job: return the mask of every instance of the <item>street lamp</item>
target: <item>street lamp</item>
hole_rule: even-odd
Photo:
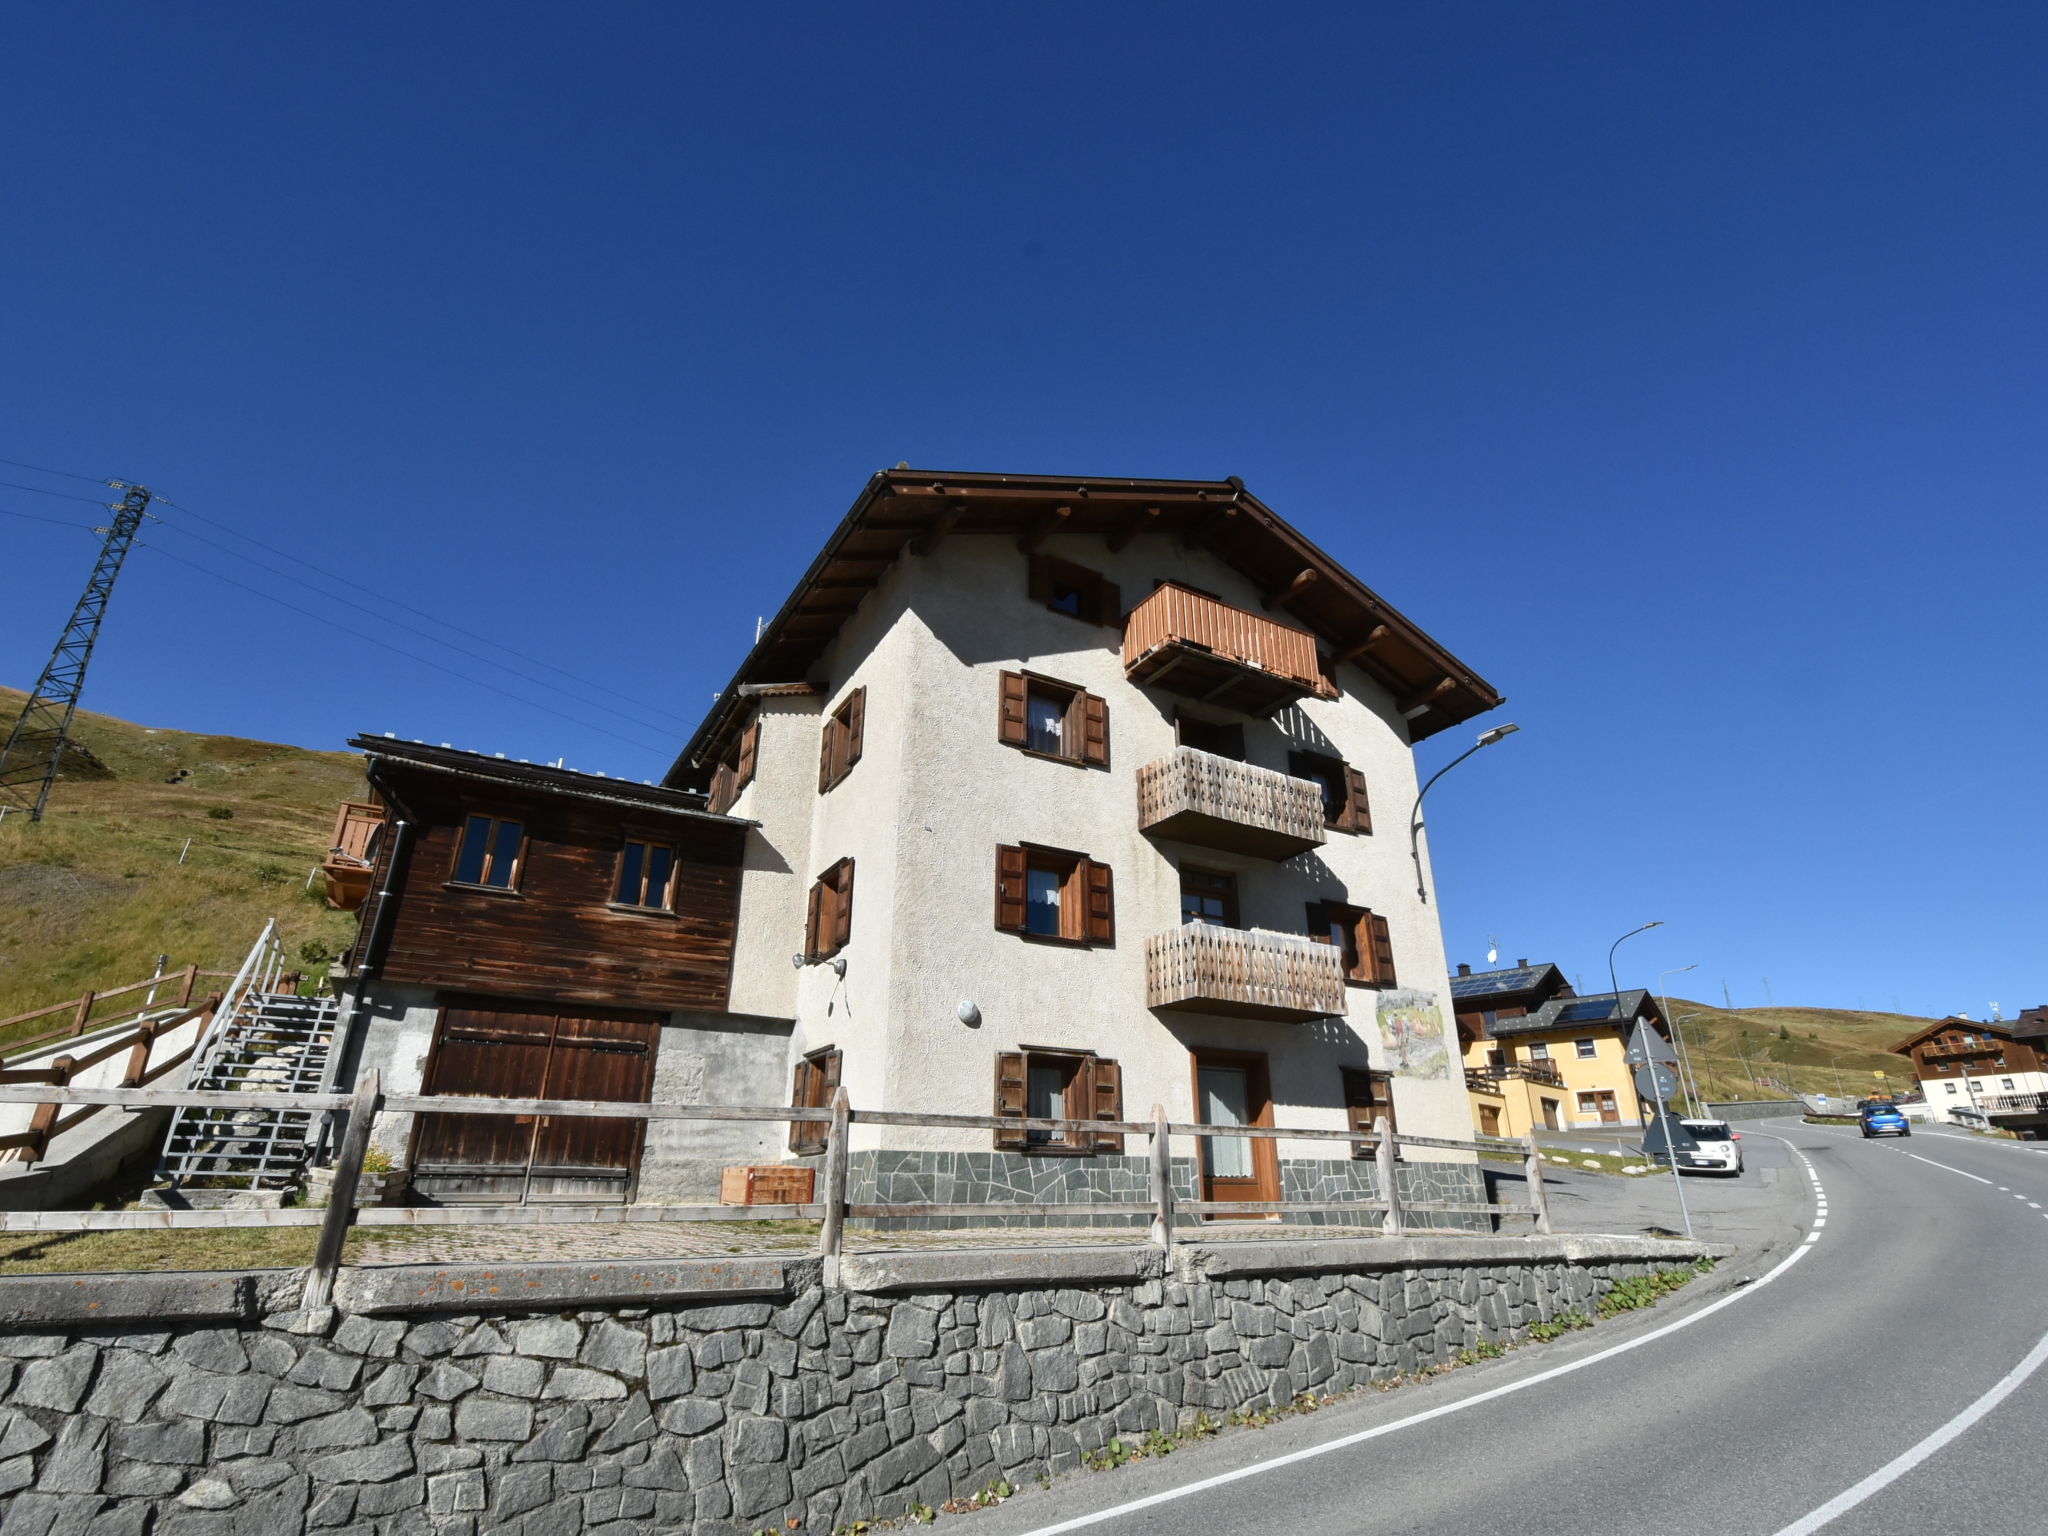
[[[1685,973],[1697,968],[1697,962],[1661,972],[1659,976],[1659,993],[1665,1019],[1669,1023],[1671,1016],[1666,980],[1670,975]],[[1673,1029],[1682,1072],[1689,1076],[1686,1064],[1687,1051],[1681,1035],[1674,1024]],[[1703,1112],[1704,1105],[1700,1102],[1695,1083],[1691,1091],[1696,1112]]]
[[[1687,1070],[1691,1077],[1691,1091],[1696,1102],[1704,1108],[1707,1102],[1699,1085],[1699,1077],[1691,1062],[1690,1046],[1683,1033],[1683,1023],[1691,1019],[1709,1016],[1703,1012],[1694,1012],[1679,1017],[1672,1022],[1680,1041],[1680,1052]]]
[[[1419,836],[1422,825],[1422,803],[1430,788],[1449,771],[1483,748],[1493,745],[1521,729],[1517,724],[1507,723],[1482,732],[1474,746],[1436,772],[1423,786],[1418,794],[1411,813],[1411,857],[1416,871],[1418,896],[1425,904],[1428,900],[1419,853]]]
[[[1658,1129],[1662,1137],[1674,1179],[1674,1186],[1686,1237],[1690,1240],[1694,1235],[1678,1166],[1675,1143],[1668,1126],[1662,1098],[1654,1098]],[[1617,1015],[1621,1013],[1621,997],[1615,965],[1615,954],[1622,942],[1635,935],[1663,925],[1662,920],[1654,920],[1624,934],[1611,945],[1608,959],[1611,986]],[[1642,1069],[1654,1076],[1657,1066],[1646,1050]]]

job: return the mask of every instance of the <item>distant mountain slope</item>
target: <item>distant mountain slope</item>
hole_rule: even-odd
[[[1670,1011],[1684,1030],[1703,1089],[1711,1099],[1754,1096],[1751,1078],[1779,1080],[1797,1091],[1861,1095],[1887,1086],[1895,1090],[1914,1086],[1908,1059],[1890,1054],[1888,1048],[1921,1028],[1928,1020],[1902,1014],[1787,1006],[1729,1010],[1673,997]]]
[[[149,975],[159,953],[169,953],[172,967],[234,968],[269,916],[277,917],[291,955],[335,954],[353,931],[353,916],[327,909],[319,880],[304,890],[307,874],[324,857],[338,803],[365,794],[358,755],[145,727],[81,710],[73,734],[85,752],[69,759],[40,825],[12,813],[0,825],[0,1018]],[[25,700],[22,692],[0,686],[0,732],[10,729]]]

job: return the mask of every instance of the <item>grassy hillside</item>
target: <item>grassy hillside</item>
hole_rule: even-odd
[[[1899,1014],[1799,1007],[1773,1007],[1730,1010],[1673,998],[1670,1013],[1682,1024],[1703,1091],[1714,1099],[1756,1096],[1750,1077],[1778,1079],[1798,1091],[1860,1095],[1888,1086],[1894,1090],[1912,1086],[1910,1063],[1887,1048],[1925,1025],[1926,1019]],[[1888,1084],[1873,1075],[1878,1069],[1890,1074]]]
[[[364,794],[360,758],[351,754],[146,727],[81,711],[73,735],[86,752],[69,760],[41,824],[12,813],[0,825],[0,1018],[149,975],[158,954],[169,953],[171,965],[233,970],[269,917],[277,917],[290,954],[312,961],[334,955],[353,933],[354,916],[327,909],[319,880],[305,891],[307,873],[325,856],[337,804]],[[11,726],[25,696],[0,686],[0,733]]]

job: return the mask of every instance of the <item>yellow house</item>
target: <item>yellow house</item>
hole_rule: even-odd
[[[1668,1038],[1669,1031],[1653,996],[1641,989],[1578,998],[1554,965],[1531,966],[1522,961],[1517,967],[1475,975],[1462,965],[1452,984],[1474,1126],[1480,1134],[1519,1137],[1533,1130],[1563,1131],[1643,1124],[1644,1107],[1633,1088],[1633,1071],[1625,1061],[1626,1041],[1640,1019]]]

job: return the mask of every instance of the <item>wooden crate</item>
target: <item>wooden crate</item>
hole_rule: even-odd
[[[730,1205],[810,1204],[813,1194],[815,1169],[800,1165],[729,1166],[723,1170],[720,1203]]]

